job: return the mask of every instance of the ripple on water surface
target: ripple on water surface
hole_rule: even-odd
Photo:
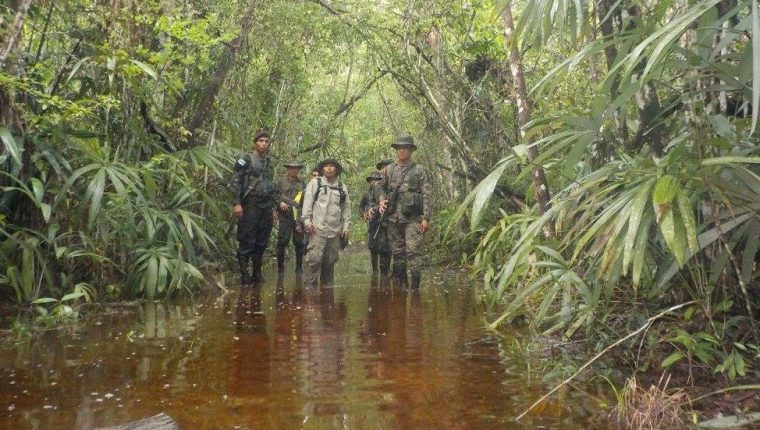
[[[427,275],[420,291],[403,291],[385,282],[375,282],[367,272],[368,258],[362,253],[346,254],[338,264],[334,288],[305,288],[289,273],[253,289],[236,289],[225,295],[175,302],[150,302],[131,307],[109,308],[73,333],[50,333],[0,351],[0,429],[86,429],[120,424],[164,412],[174,418],[183,429],[312,429],[331,428],[404,429],[604,428],[590,398],[582,393],[548,402],[519,424],[511,420],[550,387],[528,377],[526,361],[508,340],[498,339],[487,332],[468,279],[440,273]]]

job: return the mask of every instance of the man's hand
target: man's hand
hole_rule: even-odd
[[[379,203],[379,211],[382,215],[387,209],[388,203],[388,199],[381,199]]]
[[[425,219],[423,219],[420,223],[420,225],[421,233],[424,234],[429,230],[429,222]]]
[[[350,232],[348,231],[342,231],[340,235],[341,237],[346,238],[348,237]]]
[[[308,234],[312,234],[316,233],[316,227],[312,224],[306,224],[305,227],[305,232]]]
[[[280,210],[283,212],[287,212],[289,208],[289,206],[287,203],[283,202],[282,201],[279,205]]]
[[[243,208],[241,204],[235,204],[233,207],[233,215],[238,219],[242,218],[243,214]]]
[[[374,215],[376,210],[373,206],[363,213],[363,219],[368,222],[369,220],[373,218]]]
[[[297,223],[295,229],[296,232],[299,233],[303,233],[303,227],[301,223]]]

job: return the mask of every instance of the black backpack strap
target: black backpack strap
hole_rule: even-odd
[[[321,191],[322,185],[321,177],[319,176],[317,176],[317,189],[314,195],[314,201],[316,202]]]

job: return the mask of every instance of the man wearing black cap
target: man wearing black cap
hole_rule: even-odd
[[[379,189],[377,185],[382,179],[386,166],[392,163],[394,160],[383,160],[376,164],[377,171],[366,177],[369,187],[362,199],[359,206],[362,213],[363,219],[368,223],[368,246],[370,250],[372,271],[375,276],[379,271],[382,277],[388,276],[390,266],[391,252],[387,235],[387,228],[385,222],[381,219],[381,215],[378,210],[379,206]]]
[[[412,288],[419,288],[421,277],[422,262],[421,247],[423,235],[428,231],[431,212],[431,196],[430,183],[426,170],[412,161],[412,154],[417,148],[411,136],[402,136],[391,145],[396,151],[397,161],[388,166],[381,182],[378,186],[380,190],[380,210],[388,227],[388,235],[393,257],[393,274],[402,286],[407,286],[407,264],[411,274]]]
[[[284,260],[285,250],[292,238],[295,248],[295,257],[296,261],[295,274],[302,274],[302,263],[305,247],[303,227],[300,221],[300,212],[305,184],[298,176],[303,165],[294,159],[284,165],[287,169],[286,175],[278,182],[277,187],[280,201],[278,205],[278,217],[279,223],[277,239],[277,261],[278,273],[284,273]]]
[[[234,167],[231,186],[233,194],[233,215],[238,219],[237,236],[239,247],[237,253],[242,285],[256,283],[262,281],[261,272],[263,254],[268,243],[273,224],[273,211],[276,201],[276,192],[273,181],[273,170],[271,162],[267,155],[270,145],[270,137],[268,131],[260,130],[253,135],[253,152],[240,156]],[[253,273],[249,275],[248,268],[249,260],[253,260]]]
[[[338,176],[342,171],[342,167],[336,159],[328,158],[319,163],[318,168],[320,176],[311,180],[307,185],[304,194],[304,201],[302,219],[306,233],[309,237],[305,259],[306,265],[306,281],[309,286],[316,286],[319,277],[323,285],[333,283],[334,266],[338,259],[341,238],[347,238],[350,230],[350,200],[345,185],[338,180]]]

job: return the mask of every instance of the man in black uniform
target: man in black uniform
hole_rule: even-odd
[[[262,280],[261,271],[263,255],[268,242],[273,225],[273,210],[277,201],[276,192],[273,181],[273,171],[272,164],[267,155],[270,145],[270,137],[268,132],[264,130],[258,130],[253,137],[253,151],[240,157],[235,164],[232,178],[233,206],[233,214],[238,219],[237,236],[239,245],[237,256],[243,285],[257,283]],[[250,276],[248,270],[249,259],[253,261],[253,272]]]
[[[381,162],[376,165],[379,171],[374,172],[366,177],[369,187],[359,204],[363,219],[367,222],[367,232],[368,236],[367,240],[370,251],[372,271],[373,275],[378,275],[378,270],[383,277],[388,276],[391,257],[391,252],[387,236],[387,229],[385,224],[381,219],[381,215],[378,210],[379,206],[379,190],[377,185],[383,178],[381,172],[387,164]]]
[[[277,183],[277,190],[279,195],[278,216],[279,222],[277,242],[277,255],[278,273],[284,273],[284,262],[285,250],[292,238],[295,248],[296,265],[295,274],[302,274],[302,263],[305,247],[303,226],[300,221],[300,212],[303,200],[303,191],[306,184],[297,176],[304,165],[294,160],[285,164],[288,173]]]

